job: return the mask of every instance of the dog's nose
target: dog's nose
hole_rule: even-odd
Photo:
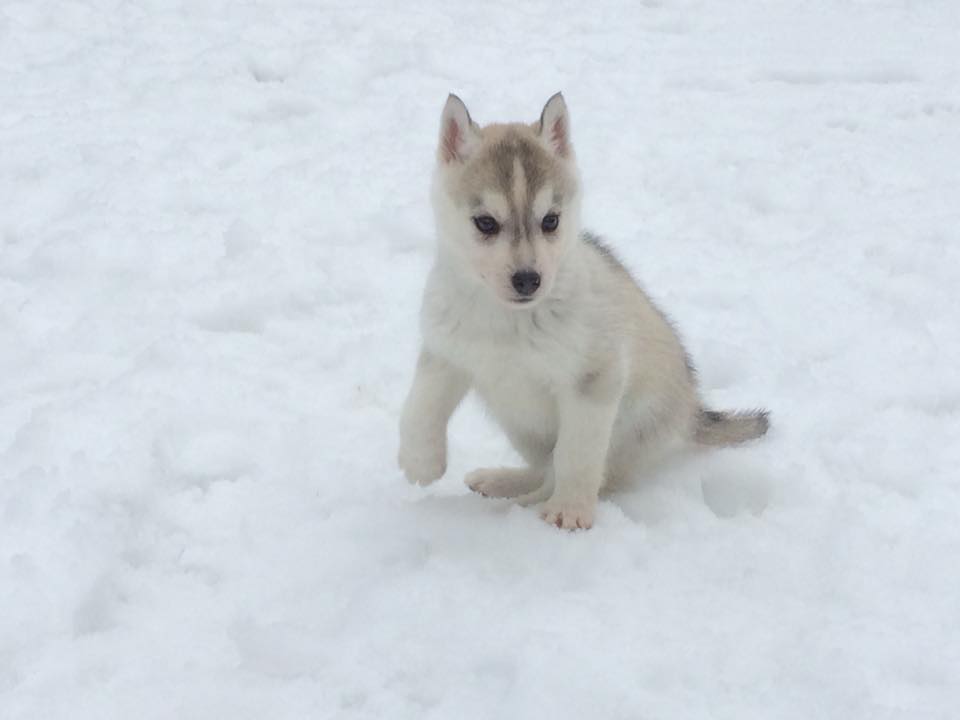
[[[531,270],[522,270],[513,274],[511,279],[513,287],[520,295],[527,296],[533,295],[540,286],[541,280],[539,273]]]

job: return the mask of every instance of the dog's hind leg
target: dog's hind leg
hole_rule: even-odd
[[[554,484],[551,482],[544,482],[540,487],[532,491],[514,498],[514,502],[522,506],[527,506],[536,505],[546,501],[552,496],[554,489]]]
[[[522,506],[529,506],[539,504],[550,498],[553,493],[555,485],[553,468],[549,465],[543,476],[543,482],[537,487],[524,494],[515,497],[514,502]]]
[[[483,468],[472,471],[465,477],[465,482],[470,489],[484,496],[494,498],[511,498],[527,494],[539,488],[544,482],[544,471],[531,468],[502,468]]]

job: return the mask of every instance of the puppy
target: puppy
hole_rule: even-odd
[[[525,467],[478,469],[467,476],[468,487],[486,496],[514,498],[523,505],[543,503],[541,515],[548,522],[565,529],[591,528],[599,491],[605,484],[628,474],[644,460],[690,442],[712,445],[731,445],[764,435],[769,425],[766,411],[720,412],[703,407],[691,363],[673,327],[607,247],[580,226],[581,187],[571,140],[569,112],[560,93],[549,99],[536,123],[476,125],[461,100],[450,94],[442,114],[433,196],[438,241],[435,261],[425,287],[421,315],[423,342],[413,382],[401,416],[399,463],[410,482],[426,485],[440,478],[446,470],[448,420],[467,392],[474,389],[525,462]]]

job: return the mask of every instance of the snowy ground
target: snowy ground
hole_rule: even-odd
[[[604,5],[553,2],[465,3],[19,1],[0,3],[0,718],[113,718],[957,718],[960,696],[960,7],[956,2],[722,2],[659,0]],[[566,92],[586,189],[585,218],[609,240],[682,329],[713,405],[771,407],[775,430],[753,446],[690,457],[602,503],[594,530],[570,535],[544,525],[533,512],[469,495],[461,476],[474,467],[511,461],[507,444],[473,404],[462,409],[451,430],[452,465],[443,481],[427,491],[410,488],[395,467],[397,414],[416,358],[416,309],[433,242],[427,189],[440,110],[447,91],[459,91],[478,120],[532,119],[557,88]]]

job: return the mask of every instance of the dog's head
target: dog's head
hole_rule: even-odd
[[[558,93],[547,102],[538,121],[531,123],[493,124],[481,128],[472,121],[464,103],[452,94],[443,109],[434,190],[434,202],[439,238],[471,275],[477,277],[503,302],[514,308],[530,308],[551,292],[565,251],[576,241],[579,230],[579,186],[571,141],[568,111],[562,95]]]

